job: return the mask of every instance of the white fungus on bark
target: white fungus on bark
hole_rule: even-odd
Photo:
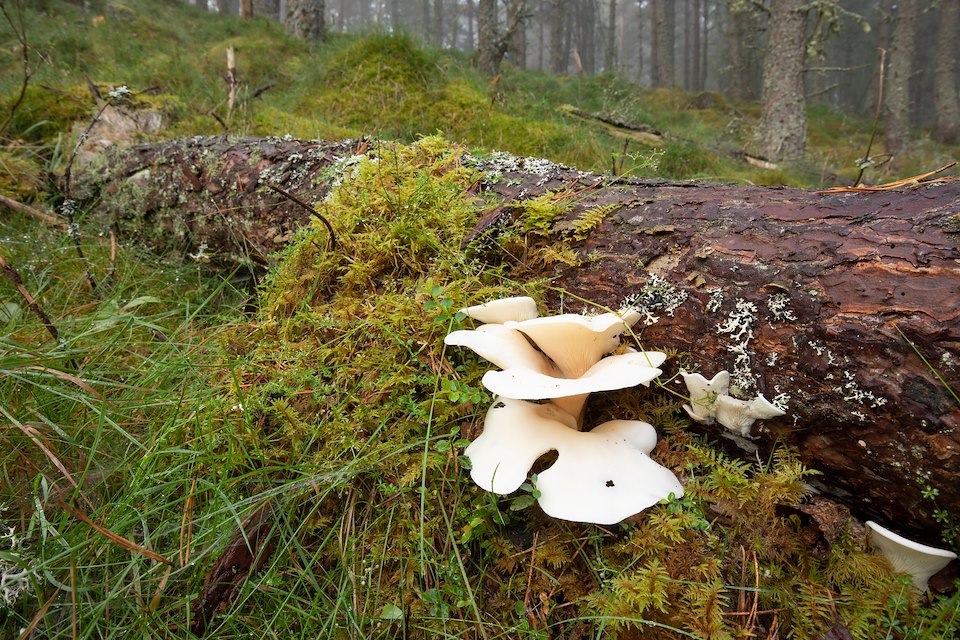
[[[709,381],[699,374],[680,371],[690,395],[690,404],[685,404],[684,409],[694,421],[704,424],[720,423],[731,432],[744,437],[750,437],[752,425],[759,419],[767,419],[784,415],[784,411],[769,401],[761,394],[748,401],[737,399],[729,395],[730,374],[726,371],[720,371]]]
[[[897,572],[910,574],[915,588],[924,593],[927,589],[929,579],[946,566],[952,560],[957,558],[957,554],[951,551],[917,543],[901,536],[872,521],[867,521],[870,545],[886,558]]]

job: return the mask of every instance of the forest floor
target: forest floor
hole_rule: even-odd
[[[638,395],[630,410],[649,419],[664,436],[656,455],[685,478],[686,496],[653,507],[644,517],[610,528],[548,519],[534,503],[532,486],[498,498],[467,481],[463,450],[489,404],[479,382],[485,363],[443,350],[443,335],[465,322],[456,308],[495,297],[525,293],[540,299],[548,283],[526,281],[507,265],[488,269],[455,248],[484,205],[463,195],[484,176],[458,159],[500,151],[548,158],[583,169],[634,176],[816,186],[851,182],[871,136],[872,122],[811,106],[808,161],[796,166],[761,169],[743,160],[760,107],[674,90],[644,90],[610,74],[590,78],[558,77],[506,67],[495,85],[478,75],[463,54],[425,49],[406,37],[335,35],[322,47],[291,40],[271,21],[220,18],[174,2],[37,0],[24,16],[33,75],[0,149],[0,194],[48,212],[61,206],[64,177],[104,145],[218,133],[334,139],[364,135],[376,140],[376,156],[353,157],[324,208],[338,229],[352,229],[336,260],[320,223],[299,233],[259,283],[242,269],[223,274],[185,256],[158,256],[113,238],[92,210],[72,213],[72,233],[21,214],[3,214],[0,354],[0,637],[162,637],[391,638],[422,637],[509,638],[957,638],[960,619],[958,590],[921,596],[866,547],[856,523],[832,520],[814,539],[790,506],[805,500],[809,475],[789,449],[753,464],[729,460],[683,430],[682,402],[656,388]],[[936,169],[960,155],[917,131],[911,152],[891,166],[867,170],[866,180],[879,183]],[[0,31],[0,94],[6,114],[19,92],[23,59],[10,29]],[[107,101],[129,114],[152,114],[127,133],[90,129],[86,150],[73,159],[75,145]],[[635,136],[574,114],[574,110],[647,126],[663,139]],[[236,103],[227,107],[226,48],[235,49],[239,82]]]

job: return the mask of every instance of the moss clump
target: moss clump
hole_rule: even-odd
[[[28,160],[8,151],[0,150],[0,194],[19,200],[32,198],[37,195],[41,188],[43,170],[34,161]]]
[[[52,90],[30,85],[25,94],[10,123],[9,136],[32,142],[50,142],[63,132],[69,131],[74,122],[91,117],[94,101],[87,88],[78,86]],[[4,97],[4,106],[3,111],[7,112],[17,97],[18,91]]]
[[[679,143],[672,143],[667,146],[659,160],[658,168],[661,175],[678,179],[686,179],[716,175],[721,162],[711,153],[703,149]]]

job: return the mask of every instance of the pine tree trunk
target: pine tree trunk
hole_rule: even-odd
[[[960,97],[958,93],[956,80],[957,72],[957,56],[960,49],[960,0],[942,0],[937,40],[934,85],[934,93],[935,125],[933,131],[934,139],[944,144],[957,144],[960,140]]]
[[[325,13],[325,0],[287,0],[287,9],[285,19],[285,30],[289,35],[315,41],[323,41],[326,36]]]
[[[617,40],[616,33],[616,0],[609,0],[608,11],[608,16],[606,34],[606,43],[604,53],[604,71],[614,71],[616,64],[616,44]]]
[[[763,78],[763,107],[758,137],[762,156],[771,161],[797,161],[804,157],[807,125],[803,77],[803,66],[805,51],[806,0],[773,0],[768,28],[768,42],[764,57]]]
[[[899,0],[891,50],[889,54],[887,80],[884,95],[885,118],[884,127],[884,139],[887,152],[896,155],[904,151],[909,141],[910,123],[910,79],[913,67],[917,13],[916,0]]]
[[[497,5],[496,0],[478,0],[478,70],[489,77],[497,74],[503,53],[498,52],[497,13]]]
[[[279,0],[253,0],[253,8],[254,15],[265,17],[274,20],[279,20]]]
[[[703,87],[701,81],[701,29],[700,24],[701,0],[693,0],[691,12],[693,17],[692,42],[691,50],[692,62],[691,67],[692,73],[691,90],[697,92],[702,91]]]
[[[898,531],[932,544],[941,530],[923,487],[939,490],[938,507],[956,515],[960,507],[960,408],[944,384],[960,390],[960,182],[888,192],[829,194],[786,188],[605,179],[558,166],[524,174],[522,161],[496,166],[503,178],[487,187],[486,198],[501,196],[506,203],[482,215],[470,237],[484,239],[469,249],[488,262],[509,262],[532,280],[551,279],[546,307],[581,312],[584,299],[616,310],[630,296],[650,314],[635,329],[644,347],[671,350],[709,377],[726,368],[745,398],[760,392],[785,404],[787,416],[753,425],[753,440],[733,435],[720,426],[694,426],[749,460],[766,459],[777,442],[794,446],[805,463],[824,474],[811,480],[822,493],[846,503],[859,515],[896,523]],[[323,198],[333,179],[332,163],[357,153],[360,142],[198,138],[132,147],[77,178],[77,191],[105,225],[116,227],[123,243],[141,239],[160,252],[196,256],[203,244],[214,264],[266,263],[311,215],[264,185],[267,180],[312,205]],[[537,238],[530,238],[530,255],[501,249],[519,200],[565,190],[578,194],[556,229],[569,229],[589,211],[606,211],[592,232],[553,238],[558,249],[567,244],[575,263],[534,261]],[[673,360],[665,374],[677,373]]]
[[[565,3],[561,0],[552,0],[550,10],[550,72],[561,74],[566,72],[567,60],[564,49],[564,36],[565,16],[564,9]]]

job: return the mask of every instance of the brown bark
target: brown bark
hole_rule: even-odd
[[[527,174],[520,170],[497,166],[504,178],[489,188],[508,202],[484,216],[472,235],[491,247],[515,211],[509,202],[571,187],[578,192],[566,221],[604,205],[611,208],[602,223],[583,240],[568,240],[582,262],[576,266],[517,265],[531,279],[552,278],[551,309],[581,311],[580,298],[615,309],[629,296],[638,296],[660,320],[635,328],[644,347],[687,353],[686,364],[710,376],[724,369],[733,372],[744,398],[759,393],[785,401],[788,415],[754,425],[755,440],[734,437],[719,426],[692,425],[747,459],[766,458],[777,441],[796,447],[805,463],[823,474],[812,482],[823,494],[848,504],[858,516],[874,518],[924,542],[937,543],[940,529],[932,502],[921,497],[924,485],[940,490],[936,507],[957,515],[960,507],[960,407],[943,384],[960,391],[960,188],[960,181],[897,191],[835,194],[734,185],[614,180],[561,168]],[[331,178],[330,164],[353,154],[355,144],[220,138],[137,146],[85,181],[88,198],[100,197],[100,210],[115,217],[122,231],[150,237],[144,226],[159,228],[160,248],[194,252],[201,241],[225,263],[252,246],[255,260],[265,260],[308,216],[263,186],[272,181],[311,203],[322,198]],[[495,248],[483,256],[489,261],[518,259]]]

